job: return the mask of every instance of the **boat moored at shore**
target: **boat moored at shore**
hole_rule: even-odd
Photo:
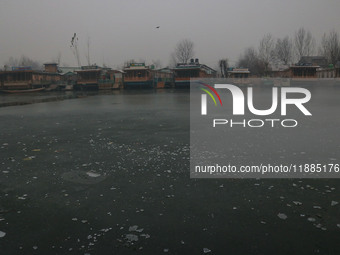
[[[34,91],[34,89],[45,88],[57,83],[61,80],[60,74],[56,72],[52,72],[49,68],[51,64],[47,64],[49,65],[45,65],[45,71],[32,70],[31,67],[12,67],[12,71],[0,71],[0,89],[3,91],[9,90],[12,91],[16,91],[20,90],[22,91],[27,90]]]
[[[146,66],[145,63],[131,63],[126,67],[124,69],[124,89],[137,88],[162,88],[173,87],[173,71],[168,68],[159,69],[155,69],[153,65],[149,66]]]
[[[201,78],[212,78],[216,77],[217,73],[217,71],[203,64],[200,64],[198,59],[191,59],[189,64],[184,63],[180,63],[176,65],[176,66],[173,70],[175,78],[175,87],[178,88],[189,88],[190,86],[190,80],[194,80],[192,79],[198,80]]]

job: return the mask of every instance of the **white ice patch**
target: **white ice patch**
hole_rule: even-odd
[[[211,250],[207,248],[203,248],[203,252],[206,253],[210,253],[211,251]]]
[[[5,232],[1,231],[0,232],[0,238],[2,238],[7,234]]]
[[[133,234],[127,234],[126,237],[127,241],[131,242],[138,241],[138,236]]]
[[[338,204],[338,202],[336,201],[331,201],[331,206],[334,206]]]
[[[285,220],[288,218],[286,214],[282,213],[280,213],[277,215],[280,219]]]
[[[86,172],[86,174],[90,177],[96,178],[102,176],[98,173],[97,173],[89,171],[90,172]]]

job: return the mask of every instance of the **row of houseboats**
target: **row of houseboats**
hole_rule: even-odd
[[[48,63],[44,64],[44,71],[37,71],[27,67],[14,67],[10,70],[0,71],[0,90],[3,92],[16,92],[48,90],[101,90],[139,88],[168,88],[175,87],[182,88],[190,86],[190,78],[205,78],[216,77],[217,71],[205,65],[199,63],[198,59],[193,59],[187,64],[178,64],[173,68],[168,68],[156,69],[152,66],[148,66],[143,63],[131,63],[122,70],[114,70],[110,68],[100,67],[96,65],[77,67],[60,67],[55,63]]]
[[[10,70],[0,71],[0,91],[8,93],[27,92],[46,90],[101,90],[118,89],[141,88],[186,88],[190,86],[190,80],[194,79],[213,78],[217,77],[217,71],[204,64],[199,63],[199,59],[191,59],[189,63],[178,64],[173,68],[165,68],[157,69],[152,66],[148,66],[143,63],[130,63],[122,70],[114,70],[110,68],[100,67],[96,65],[77,67],[60,67],[55,63],[48,63],[44,64],[44,71],[37,71],[27,67],[14,67]],[[267,77],[278,78],[285,78],[274,81],[265,79],[261,81],[261,85],[276,85],[275,82],[279,82],[278,86],[288,86],[292,80],[303,82],[320,79],[335,79],[338,85],[340,76],[340,64],[335,66],[328,65],[325,57],[315,56],[313,57],[304,57],[296,64],[282,70],[276,71],[267,71]],[[229,68],[227,72],[227,78],[233,78],[243,84],[249,84],[253,83],[249,70],[245,68]]]

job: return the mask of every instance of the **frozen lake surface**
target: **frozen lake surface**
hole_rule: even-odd
[[[340,254],[340,179],[284,179],[280,180],[232,179],[189,179],[189,91],[160,91],[129,91],[78,97],[71,100],[61,100],[0,108],[0,246],[1,254],[312,254]],[[339,103],[332,102],[336,113],[339,109]],[[29,95],[28,101],[37,99],[35,95]],[[338,134],[333,134],[334,139],[338,139]]]

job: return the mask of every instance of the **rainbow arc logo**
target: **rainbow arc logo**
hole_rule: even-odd
[[[201,90],[205,92],[211,97],[215,104],[216,107],[217,105],[217,103],[212,93],[208,90],[209,88],[217,97],[219,101],[221,106],[223,105],[220,97],[216,90],[211,86],[207,84],[201,82],[200,84],[201,84],[207,88],[208,88],[208,89],[203,88],[200,88]]]

